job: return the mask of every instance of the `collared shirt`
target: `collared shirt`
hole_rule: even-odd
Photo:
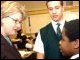
[[[12,42],[11,42],[9,37],[7,36],[4,37],[9,44],[12,45]]]
[[[55,32],[57,33],[57,23],[60,23],[60,27],[61,31],[62,31],[65,21],[66,20],[61,20],[60,22],[56,22],[52,20],[51,19],[52,25],[53,27]]]
[[[79,54],[75,54],[77,55],[73,55],[70,59],[74,59],[79,58]]]
[[[35,42],[33,50],[34,51],[41,53],[44,53],[44,47],[43,43],[41,39],[40,31],[39,30],[38,35]],[[56,22],[52,20],[51,21],[51,22],[55,32],[56,32],[57,26],[56,24],[59,22]],[[60,26],[61,32],[65,23],[65,20],[61,20],[59,23],[61,24]]]

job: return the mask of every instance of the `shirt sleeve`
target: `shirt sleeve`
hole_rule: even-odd
[[[38,35],[35,42],[34,46],[33,51],[41,53],[44,53],[44,48],[43,43],[41,39],[40,32],[38,32]]]

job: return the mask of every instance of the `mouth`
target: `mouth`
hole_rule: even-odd
[[[61,54],[62,52],[62,50],[60,49]]]
[[[17,32],[17,29],[14,29],[15,32]]]
[[[53,15],[54,18],[57,18],[59,16],[57,15]]]
[[[62,52],[61,46],[60,48],[59,46],[60,52]]]

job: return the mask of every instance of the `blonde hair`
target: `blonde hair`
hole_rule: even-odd
[[[14,13],[18,12],[22,13],[22,17],[25,17],[26,16],[25,12],[26,14],[26,10],[24,5],[22,5],[16,1],[7,1],[2,4],[1,5],[1,19],[10,15]]]

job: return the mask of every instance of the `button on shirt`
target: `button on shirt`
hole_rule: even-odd
[[[38,35],[35,42],[33,50],[34,51],[41,53],[45,54],[44,53],[44,48],[43,43],[41,39],[40,31],[39,30]],[[60,22],[56,22],[52,20],[51,21],[52,25],[54,29],[55,33],[57,33],[57,25],[55,24],[60,23],[61,24],[60,26],[61,32],[65,23],[65,20],[61,20]]]

